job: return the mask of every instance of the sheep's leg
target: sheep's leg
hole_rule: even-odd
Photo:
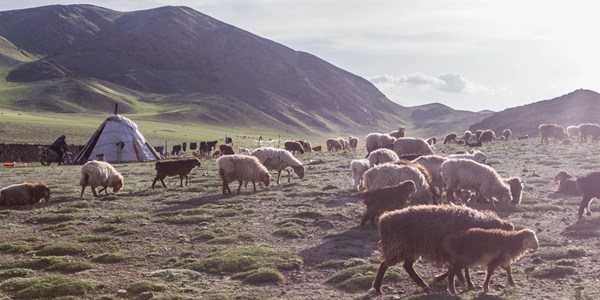
[[[360,230],[363,230],[364,228],[364,226],[369,219],[370,219],[372,223],[372,221],[374,217],[374,213],[368,210],[367,210],[364,215],[361,221],[360,226],[359,225]]]
[[[91,186],[91,187],[94,197],[98,197],[98,195],[94,186]]]
[[[469,270],[468,268],[465,268],[464,271],[465,278],[467,283],[468,290],[474,290],[474,286],[471,280]]]
[[[456,294],[455,283],[454,279],[456,274],[457,273],[455,268],[451,267],[450,267],[447,272],[447,274],[446,272],[448,280],[447,283],[447,291],[452,294]],[[459,274],[460,273],[460,269],[458,269]]]
[[[503,268],[506,270],[507,280],[510,286],[515,287],[515,283],[513,278],[512,276],[512,272],[510,264],[506,267]]]
[[[446,192],[447,196],[447,202],[450,203],[454,203],[455,201],[454,194],[454,190],[455,192],[456,186],[454,185],[452,186],[447,186]]]
[[[287,178],[288,176],[288,184],[290,182],[291,174],[290,170],[288,169],[286,169],[286,170],[288,174]]]
[[[376,213],[372,215],[370,219],[371,224],[373,228],[373,229],[378,230],[378,224],[377,226],[378,220],[378,214]]]
[[[243,184],[243,181],[241,180],[237,181],[239,182],[239,184],[237,192],[238,196],[240,193],[240,191]]]
[[[84,191],[86,186],[84,185],[83,184],[81,191],[80,199],[81,198],[83,198]]]
[[[423,280],[415,271],[413,267],[416,260],[408,259],[406,261],[405,259],[403,266],[406,271],[414,282],[421,287],[427,290],[428,286]]]
[[[108,194],[107,188],[108,187],[104,186],[102,188],[98,190],[98,193],[102,193],[104,191],[107,196]]]
[[[161,178],[160,180],[164,188],[166,189],[167,187],[164,181],[164,178]]]
[[[578,214],[579,218],[582,218],[583,216],[584,211],[588,211],[587,216],[591,215],[591,211],[589,211],[589,206],[592,199],[592,197],[584,194],[583,197],[582,201],[581,201]]]
[[[276,183],[278,184],[276,185],[280,185],[280,180],[281,170],[278,170],[278,174]]]
[[[180,187],[183,187],[183,177],[184,179],[183,175],[180,175]],[[186,186],[187,184],[187,179],[186,181]]]
[[[230,190],[228,185],[225,180],[223,180],[222,189],[222,194],[225,195],[226,195],[228,191],[229,194],[231,194],[231,190]]]
[[[253,185],[253,189],[255,193],[257,192],[256,185],[255,181],[254,180],[252,181]]]
[[[156,188],[155,187],[155,185],[159,178],[157,177],[155,177],[152,184],[152,189]]]
[[[383,278],[385,274],[385,273],[389,267],[387,263],[384,261],[380,263],[380,266],[372,284],[372,288],[373,287],[377,294],[381,294],[381,287]]]
[[[496,264],[492,262],[487,267],[486,279],[485,280],[483,286],[483,292],[486,293],[489,291],[489,284],[491,280],[491,277],[495,269],[496,265]]]

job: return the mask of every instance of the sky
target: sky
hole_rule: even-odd
[[[187,6],[219,20],[296,50],[311,53],[345,70],[369,80],[390,99],[404,106],[412,106],[436,102],[442,103],[456,109],[475,111],[487,109],[497,111],[538,101],[557,97],[581,88],[600,92],[600,40],[597,33],[600,23],[597,13],[600,2],[585,0],[558,1],[554,0],[401,0],[185,0],[95,0],[87,3],[119,11],[131,11],[166,6]],[[1,11],[55,4],[79,4],[83,1],[11,0],[0,0]]]

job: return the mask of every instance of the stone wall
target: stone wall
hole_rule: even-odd
[[[2,143],[0,146],[0,162],[17,162],[21,161],[26,162],[39,162],[40,156],[38,147],[41,146],[45,147],[49,147],[51,145],[31,144],[6,144]],[[83,147],[83,145],[68,145],[68,151],[73,153],[73,157],[74,159]]]

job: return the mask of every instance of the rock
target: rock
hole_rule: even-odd
[[[124,289],[118,289],[117,292],[117,296],[125,299],[126,297],[127,299],[127,291]]]
[[[143,292],[145,293],[141,293],[136,299],[137,300],[145,300],[152,299],[154,298],[154,294],[151,292]]]

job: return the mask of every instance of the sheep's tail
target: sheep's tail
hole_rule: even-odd
[[[86,172],[84,172],[81,177],[80,180],[80,186],[86,186],[89,184],[87,184],[89,180],[89,174]]]

